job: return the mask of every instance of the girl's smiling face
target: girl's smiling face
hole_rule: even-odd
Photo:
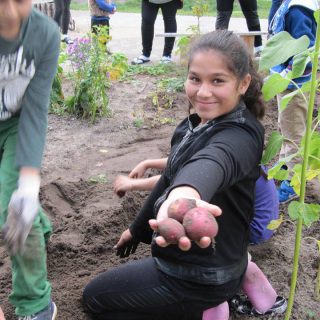
[[[14,39],[18,36],[20,29],[22,21],[28,17],[30,13],[32,6],[32,0],[0,0],[0,37],[10,40]]]
[[[213,50],[207,50],[196,52],[189,66],[188,75],[185,85],[186,94],[194,109],[201,119],[202,124],[232,111],[248,88],[252,77],[248,74],[242,79],[238,79],[235,74],[230,71],[224,58],[221,53]]]

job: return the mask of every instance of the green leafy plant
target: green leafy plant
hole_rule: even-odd
[[[144,75],[150,75],[155,76],[166,75],[175,71],[177,67],[173,64],[169,64],[157,63],[159,64],[154,64],[146,66],[140,65],[129,65],[126,71],[120,79],[120,81],[131,81],[133,77],[134,77],[138,74]]]
[[[304,137],[299,145],[296,145],[296,153],[287,158],[283,159],[269,171],[268,176],[283,180],[288,178],[288,173],[281,172],[281,166],[294,157],[300,162],[291,170],[292,177],[291,182],[295,191],[299,196],[299,201],[292,201],[288,207],[288,212],[291,219],[296,222],[296,230],[294,258],[288,306],[284,320],[289,320],[292,311],[298,275],[299,254],[301,245],[302,229],[304,225],[308,227],[313,223],[319,220],[320,212],[320,204],[305,204],[306,184],[308,180],[316,179],[320,179],[319,123],[320,119],[319,115],[313,120],[315,96],[319,86],[319,81],[317,77],[318,60],[320,43],[320,29],[319,10],[315,14],[317,25],[317,32],[315,46],[309,49],[309,39],[305,36],[298,39],[294,39],[286,32],[281,32],[268,40],[261,56],[259,70],[267,70],[274,66],[284,62],[290,57],[294,56],[292,71],[283,77],[279,74],[274,74],[267,79],[263,87],[263,95],[267,101],[286,89],[289,83],[292,83],[296,89],[283,97],[281,101],[280,112],[285,109],[294,95],[300,94],[308,103],[308,108],[306,132]],[[280,151],[283,141],[287,138],[274,131],[270,136],[262,161],[263,164],[270,162]],[[309,60],[309,58],[312,62],[312,74],[311,81],[300,87],[292,80],[302,75],[304,68]],[[319,289],[319,274],[316,285]],[[305,95],[308,94],[309,98]]]
[[[180,76],[182,77],[177,77],[165,78],[158,81],[157,87],[160,89],[170,93],[181,92],[184,90],[185,76]]]
[[[188,32],[192,33],[189,35],[185,35],[178,38],[177,43],[177,48],[176,53],[180,54],[180,58],[181,64],[186,65],[187,63],[187,55],[190,47],[192,43],[200,34],[201,33],[200,28],[200,21],[201,17],[207,14],[209,9],[208,0],[195,0],[192,7],[192,13],[197,19],[197,24],[195,25],[191,25],[188,29],[187,27],[187,32]]]
[[[126,72],[128,66],[127,59],[124,55],[119,53],[111,54],[108,51],[106,45],[109,38],[105,29],[102,27],[98,29],[97,34],[92,34],[88,37],[76,38],[73,44],[68,46],[67,51],[69,61],[71,62],[72,70],[70,77],[74,84],[74,94],[66,100],[66,104],[68,112],[84,118],[90,118],[93,123],[98,116],[111,116],[111,111],[109,107],[109,98],[108,91],[111,86],[111,81],[119,78],[122,74]]]
[[[103,184],[107,183],[107,178],[105,174],[98,174],[100,175],[90,177],[89,180],[89,182],[97,184]]]
[[[61,114],[65,113],[65,109],[66,109],[64,101],[64,95],[62,85],[63,71],[63,63],[66,61],[67,57],[65,51],[61,50],[58,60],[57,72],[53,81],[51,93],[50,92],[49,112],[52,113],[61,115]]]

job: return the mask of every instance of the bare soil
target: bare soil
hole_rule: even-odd
[[[69,116],[50,115],[47,145],[43,163],[41,196],[42,204],[53,224],[54,231],[48,245],[48,275],[53,287],[52,296],[58,307],[58,320],[83,320],[91,318],[84,311],[81,303],[82,289],[95,275],[129,260],[116,257],[113,247],[117,241],[122,231],[126,229],[138,211],[146,196],[147,192],[132,192],[120,199],[112,193],[112,182],[117,174],[127,174],[141,159],[167,156],[170,138],[176,124],[187,115],[187,104],[183,94],[176,95],[172,109],[163,109],[160,114],[152,105],[149,93],[155,89],[155,77],[140,75],[134,81],[114,83],[111,89],[110,106],[113,111],[113,117],[100,119],[94,124]],[[288,297],[294,248],[295,226],[290,222],[284,222],[269,242],[249,248],[253,259],[265,273],[279,294]],[[314,296],[315,280],[320,261],[316,243],[309,240],[302,240],[300,267],[292,320],[320,320],[320,305]],[[10,261],[5,249],[0,247],[0,301],[8,320],[14,320],[13,310],[8,301],[11,285]],[[267,134],[277,126],[277,109],[270,103],[264,122]],[[318,223],[308,229],[304,228],[303,237],[314,237],[319,239],[320,227]],[[150,254],[149,247],[141,243],[136,253],[129,259],[137,259]],[[307,201],[319,203],[319,190],[308,188]],[[133,124],[138,115],[144,115],[144,124],[140,129]],[[254,318],[231,314],[230,319],[250,320]],[[173,118],[174,124],[161,124],[163,118]],[[285,205],[280,210],[288,218]]]

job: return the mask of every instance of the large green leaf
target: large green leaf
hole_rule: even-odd
[[[294,91],[292,91],[286,95],[281,98],[280,105],[280,111],[282,111],[286,108],[288,104],[292,99],[295,95],[304,93],[305,92],[309,92],[311,89],[311,82],[309,81],[305,83],[304,83],[301,88]]]
[[[302,203],[297,201],[293,201],[289,204],[288,208],[288,212],[291,219],[296,220],[299,218],[302,218],[303,222],[306,226],[310,227],[312,223],[319,220],[320,214],[320,205],[316,204],[310,204]]]
[[[259,71],[268,70],[273,67],[286,61],[290,58],[304,51],[308,48],[310,42],[309,38],[305,35],[297,39],[293,38],[288,32],[283,31],[273,36],[267,41],[265,46],[262,52],[260,61],[259,66]]]
[[[265,101],[269,101],[279,93],[280,93],[287,89],[289,82],[290,84],[290,79],[284,78],[278,73],[274,73],[268,77],[262,88],[262,90],[263,96]]]
[[[271,134],[266,147],[264,151],[263,156],[261,162],[262,164],[266,164],[272,160],[279,152],[281,148],[284,139],[283,137],[279,132],[275,131],[274,130]]]
[[[273,178],[280,181],[287,180],[289,175],[289,174],[288,170],[283,170],[282,167],[285,163],[286,162],[282,161],[272,167],[268,170],[268,179],[272,179]]]
[[[293,60],[292,71],[292,78],[296,78],[300,77],[303,73],[308,62],[310,62],[309,52],[307,50],[303,52],[294,56]]]

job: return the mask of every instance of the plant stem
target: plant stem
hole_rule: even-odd
[[[320,300],[320,259],[317,260],[319,260],[318,263],[318,270],[316,279],[315,292],[315,298],[318,300]]]
[[[300,196],[299,201],[300,203],[304,203],[306,187],[306,175],[308,164],[308,159],[310,151],[310,147],[312,127],[312,123],[313,113],[317,82],[316,76],[317,76],[318,61],[320,42],[320,24],[317,20],[317,27],[315,49],[312,64],[311,88],[308,109],[304,153],[301,176]],[[295,292],[297,281],[299,261],[299,256],[301,244],[301,236],[302,232],[303,220],[301,216],[300,216],[297,222],[295,241],[294,259],[293,266],[288,305],[287,310],[285,316],[285,320],[289,320],[291,315],[294,301]],[[319,21],[319,13],[317,19]]]

